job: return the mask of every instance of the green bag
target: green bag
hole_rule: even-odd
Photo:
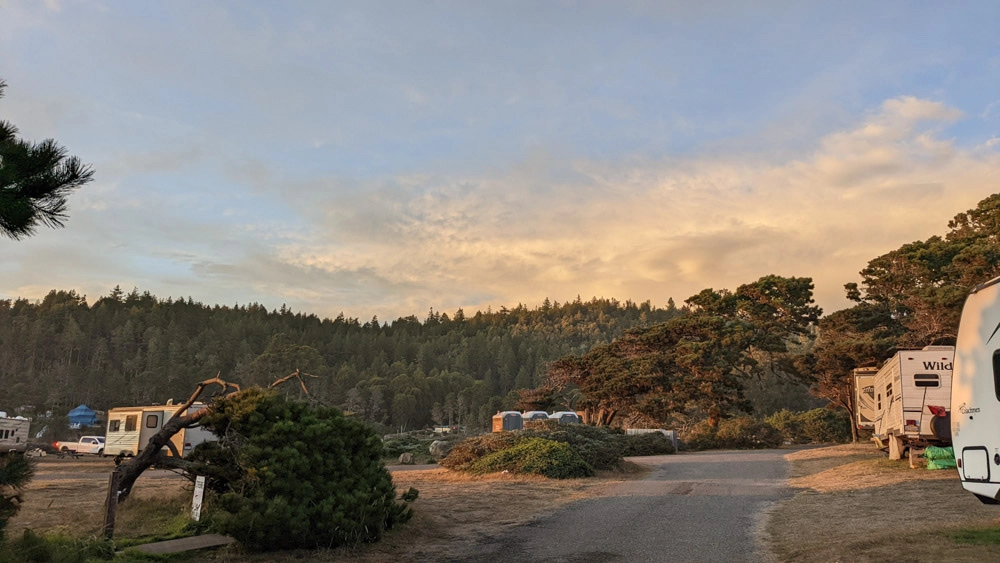
[[[954,451],[952,447],[940,447],[928,446],[924,452],[924,456],[928,461],[927,466],[927,470],[956,469],[957,465],[954,456]]]
[[[923,453],[927,460],[955,460],[953,447],[942,447],[928,446]]]

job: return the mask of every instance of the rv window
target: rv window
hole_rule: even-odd
[[[151,414],[146,416],[146,428],[157,428],[159,424],[159,416],[155,414]]]
[[[881,410],[881,403],[882,399],[881,394],[878,394],[877,397],[877,409],[880,410]]]
[[[892,395],[892,385],[891,383],[886,385],[886,399],[888,400]]]
[[[940,387],[940,376],[937,374],[914,374],[914,385],[917,387]]]
[[[120,423],[121,421],[117,419],[113,420],[109,420],[108,432],[118,432],[120,428]]]
[[[993,366],[995,389],[995,394],[998,400],[1000,400],[1000,349],[994,351],[993,356]]]
[[[125,422],[125,432],[132,432],[136,430],[137,426],[137,415],[127,415]]]
[[[9,438],[9,430],[3,430],[2,433],[2,439],[6,439]]]

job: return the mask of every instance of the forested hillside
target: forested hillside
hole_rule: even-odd
[[[209,306],[186,299],[164,299],[136,290],[126,294],[118,288],[91,304],[73,291],[52,291],[40,302],[0,300],[0,410],[31,406],[30,410],[59,412],[83,402],[98,410],[119,406],[159,403],[188,396],[197,382],[218,374],[241,384],[264,384],[297,368],[318,377],[310,380],[310,394],[319,401],[357,413],[369,421],[397,428],[416,428],[437,422],[482,425],[499,409],[513,407],[517,399],[514,389],[536,387],[548,362],[566,355],[583,353],[598,344],[607,344],[630,328],[651,326],[685,313],[670,302],[667,308],[605,299],[545,304],[532,310],[524,306],[466,315],[461,309],[451,315],[432,311],[422,320],[412,316],[385,323],[341,317],[332,320],[286,310],[269,311],[261,305]]]

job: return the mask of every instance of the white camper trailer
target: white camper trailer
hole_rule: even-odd
[[[854,382],[854,398],[855,424],[858,429],[865,430],[873,430],[875,425],[876,411],[875,390],[874,381],[878,368],[859,368],[853,370]]]
[[[105,441],[105,455],[116,455],[131,456],[138,455],[149,441],[173,415],[180,405],[159,405],[155,406],[114,408],[108,411],[108,420]],[[197,427],[182,429],[170,440],[182,456],[188,455],[197,444],[216,439],[215,435],[197,425]],[[193,413],[206,407],[203,403],[196,403],[188,408],[187,414]]]
[[[1000,278],[996,278],[974,288],[966,300],[962,313],[956,344],[955,368],[952,390],[952,436],[958,472],[964,488],[976,495],[983,503],[1000,504]]]
[[[6,413],[0,413],[4,415],[0,417],[0,453],[17,452],[25,452],[27,448],[30,420],[20,417],[10,418],[6,417]]]
[[[929,346],[922,349],[901,351],[885,362],[874,378],[874,386],[876,409],[873,432],[875,441],[883,446],[888,445],[890,459],[901,459],[905,449],[910,446],[947,445],[951,444],[951,433],[949,411],[951,400],[951,384],[954,353],[954,346]]]

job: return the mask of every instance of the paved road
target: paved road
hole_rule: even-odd
[[[652,467],[652,473],[645,479],[610,485],[597,497],[573,503],[554,514],[501,536],[489,539],[459,557],[460,561],[601,563],[610,561],[747,562],[767,561],[768,557],[755,542],[755,534],[763,524],[765,510],[775,502],[791,494],[785,484],[789,467],[783,457],[786,451],[710,452],[639,458],[633,460]]]

